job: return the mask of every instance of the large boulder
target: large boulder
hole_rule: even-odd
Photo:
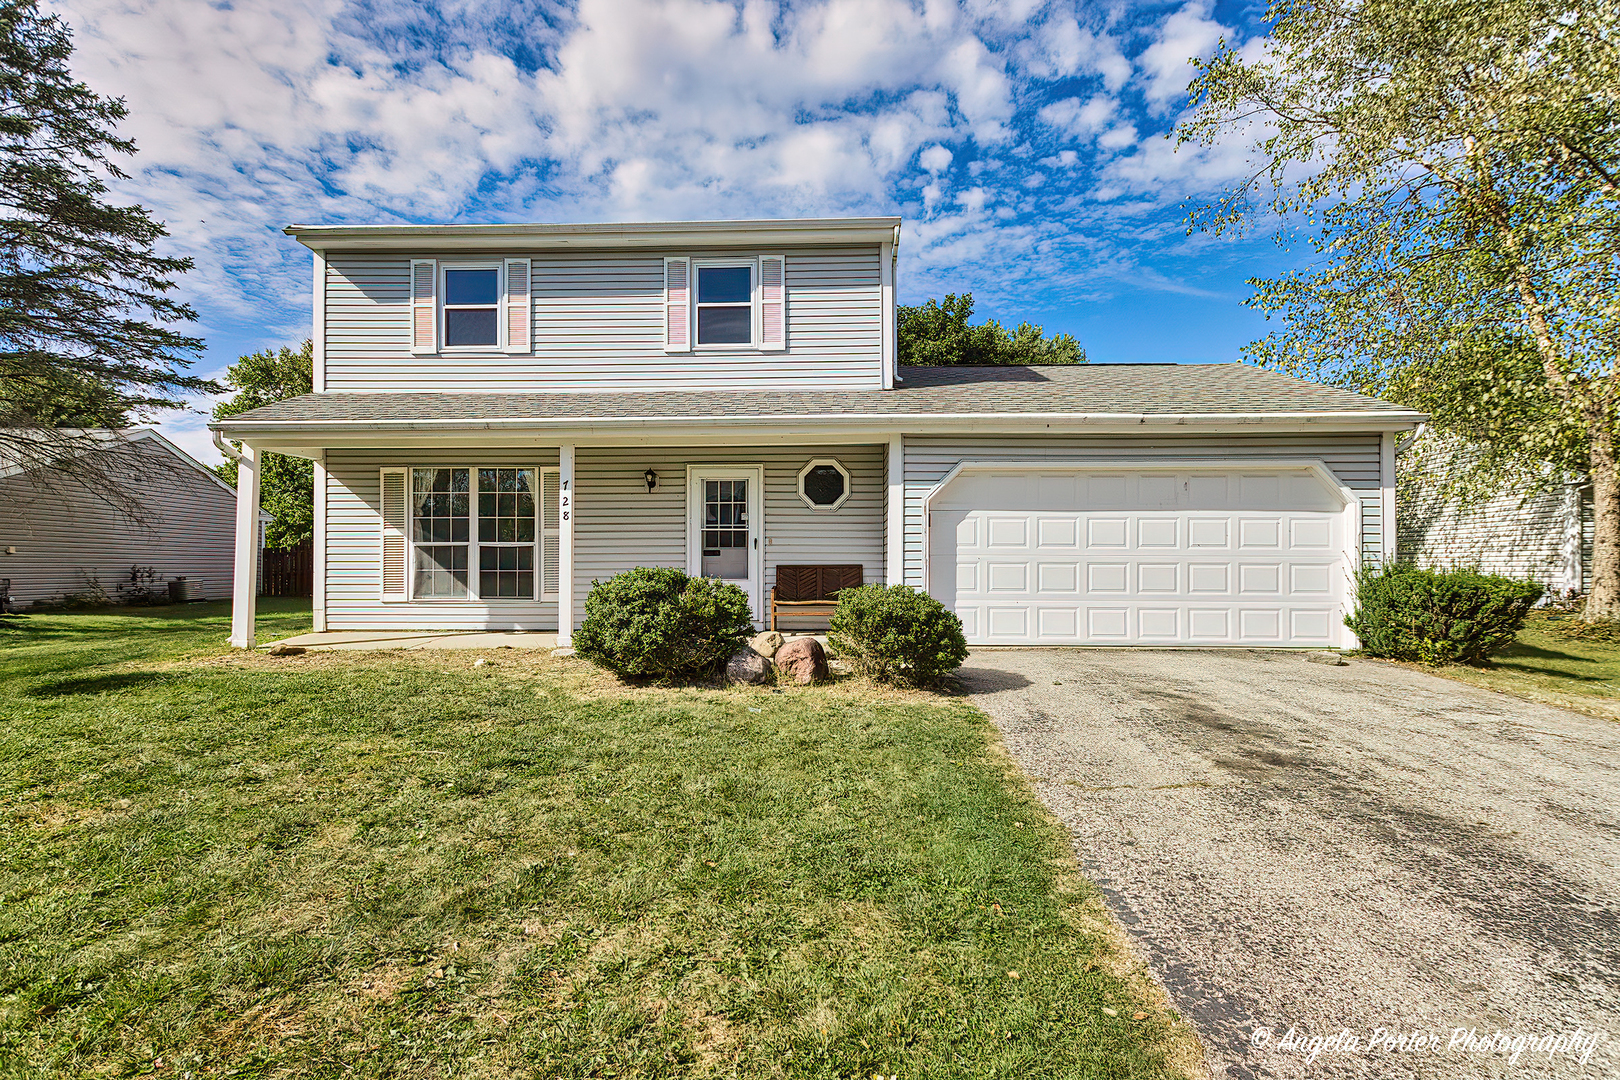
[[[786,641],[777,652],[774,658],[777,668],[796,683],[806,685],[828,678],[830,673],[826,653],[820,642],[812,637],[796,637]]]
[[[784,636],[778,632],[773,630],[763,632],[753,637],[749,643],[749,647],[762,656],[768,659],[772,658],[784,642]]]
[[[736,684],[758,685],[769,681],[773,673],[772,662],[750,648],[745,647],[730,658],[726,666],[727,681]]]

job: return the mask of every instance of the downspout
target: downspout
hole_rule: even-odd
[[[243,460],[243,455],[223,438],[221,430],[211,429],[212,442],[224,455],[240,464]]]

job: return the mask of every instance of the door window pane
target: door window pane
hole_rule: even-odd
[[[704,576],[744,581],[749,575],[748,480],[706,480],[704,484],[703,528],[700,572]]]

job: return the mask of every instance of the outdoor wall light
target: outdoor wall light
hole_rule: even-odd
[[[644,472],[643,477],[649,494],[656,490],[658,476],[650,467]]]

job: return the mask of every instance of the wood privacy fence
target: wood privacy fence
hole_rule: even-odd
[[[263,557],[261,595],[272,596],[307,597],[313,594],[313,546],[307,542],[296,547],[285,550],[264,550]]]

